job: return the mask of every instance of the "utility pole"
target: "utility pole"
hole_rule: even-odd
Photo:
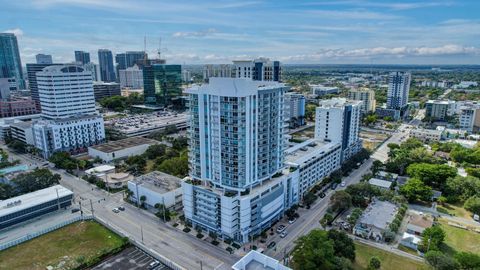
[[[58,189],[54,189],[56,190],[57,200],[57,205],[59,211],[60,209],[60,203],[59,198]]]
[[[203,263],[200,259],[199,264],[200,262],[200,270],[203,270]]]
[[[166,221],[166,215],[165,211],[166,213],[166,208],[164,200],[165,199],[162,195],[163,212],[163,219],[165,223]]]
[[[144,243],[143,234],[143,228],[140,224],[141,234],[141,239],[142,245]]]
[[[83,217],[83,213],[81,201],[79,201],[79,207],[82,218]]]

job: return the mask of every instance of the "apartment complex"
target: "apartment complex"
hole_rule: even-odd
[[[455,112],[455,101],[445,100],[430,100],[426,102],[425,107],[425,117],[433,121],[438,120],[446,120],[447,116],[452,116]]]
[[[461,107],[460,110],[459,123],[460,129],[465,130],[469,132],[476,132],[480,131],[480,104],[470,104]]]
[[[294,128],[305,124],[305,97],[301,94],[290,92],[285,94],[284,100],[285,106],[285,113],[284,118],[288,123],[290,128]]]
[[[410,87],[411,79],[411,74],[407,72],[391,72],[388,77],[388,81],[387,102],[386,107],[376,109],[378,115],[383,117],[387,116],[391,117],[396,120],[397,120],[407,115],[408,107],[408,99]]]
[[[121,88],[127,88],[138,89],[143,88],[144,84],[143,79],[143,70],[138,67],[138,66],[134,65],[133,67],[130,67],[123,70],[119,70],[119,74],[120,84]]]
[[[96,113],[92,77],[91,73],[79,66],[71,65],[63,66],[50,66],[37,73],[37,80],[39,92],[39,96],[42,109],[42,120],[36,121],[33,126],[33,130],[35,139],[35,145],[42,153],[46,157],[57,151],[66,151],[74,153],[86,151],[88,146],[94,145],[105,141],[105,136],[103,118]]]
[[[370,113],[375,111],[376,106],[375,93],[374,91],[367,88],[363,88],[363,89],[354,90],[350,90],[348,95],[348,99],[360,101],[362,101],[361,108],[362,113]]]
[[[281,67],[279,61],[271,61],[266,58],[259,58],[254,60],[241,60],[233,61],[234,70],[233,71],[234,77],[239,78],[249,78],[253,80],[260,81],[272,81],[281,82]]]
[[[359,138],[359,127],[361,116],[361,101],[352,100],[348,100],[344,98],[332,98],[332,99],[320,101],[319,105],[316,109],[315,128],[315,138],[324,142],[336,142],[340,144],[342,149],[341,161],[348,159],[359,151],[362,146],[361,141]]]

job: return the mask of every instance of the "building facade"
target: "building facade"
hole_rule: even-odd
[[[113,61],[113,55],[111,51],[107,49],[101,49],[99,50],[98,51],[98,56],[100,71],[100,77],[101,81],[106,82],[114,82],[116,81],[116,77],[115,72]]]
[[[39,64],[53,64],[52,55],[41,54],[37,54],[36,57],[36,63]]]
[[[350,90],[348,95],[348,99],[360,101],[362,101],[361,108],[362,113],[366,114],[367,113],[371,113],[375,111],[376,106],[375,93],[373,90],[367,89],[360,89],[356,90]]]
[[[468,106],[464,106],[460,109],[459,124],[460,129],[470,132],[476,132],[480,131],[480,105],[470,105]]]
[[[145,66],[143,69],[144,95],[145,103],[149,105],[156,105],[165,106],[174,105],[178,102],[182,94],[182,74],[181,65],[153,64],[154,65]]]
[[[315,138],[324,142],[336,142],[341,144],[342,150],[342,162],[357,153],[362,147],[361,141],[359,138],[359,128],[361,116],[361,101],[348,100],[344,98],[332,98],[332,99],[320,101],[319,105],[316,109],[315,126]]]
[[[189,161],[190,167],[189,180],[182,182],[184,210],[186,219],[210,231],[214,231],[223,237],[230,238],[240,242],[245,242],[268,227],[282,216],[284,211],[298,200],[298,172],[283,171],[285,139],[284,134],[284,93],[288,90],[284,84],[273,82],[268,83],[255,81],[250,79],[210,78],[210,83],[188,89],[190,118],[189,135]]]
[[[452,116],[455,112],[455,101],[445,100],[430,100],[426,102],[425,107],[425,117],[430,120],[432,121],[441,120],[446,120],[448,116]]]
[[[112,82],[108,83],[102,82],[95,82],[93,85],[95,101],[99,101],[106,97],[117,96],[121,96],[120,84]]]
[[[388,79],[388,84],[387,99],[386,108],[379,108],[378,112],[380,116],[390,116],[397,120],[403,117],[407,114],[408,106],[408,99],[411,80],[411,74],[407,72],[390,72]]]
[[[312,95],[316,97],[320,97],[331,94],[338,94],[340,91],[338,87],[331,86],[315,85],[310,85],[310,86],[312,90]]]
[[[89,52],[81,51],[76,51],[74,52],[75,56],[75,62],[79,62],[82,66],[83,65],[90,63],[90,54]]]
[[[25,89],[25,83],[22,70],[22,66],[19,51],[17,39],[15,35],[11,33],[0,33],[0,78],[15,78],[15,80],[19,89]]]
[[[33,130],[35,139],[35,146],[42,151],[44,157],[48,157],[53,153],[59,151],[67,151],[73,153],[85,152],[89,146],[101,143],[105,140],[105,133],[104,129],[103,118],[96,113],[92,77],[91,73],[85,70],[81,66],[69,65],[63,66],[50,66],[37,73],[37,79],[40,101],[42,109],[42,120],[36,121],[33,126]]]
[[[272,81],[281,82],[281,67],[279,61],[271,61],[266,58],[259,58],[254,60],[249,60],[233,61],[233,71],[234,77],[239,78],[249,78],[258,81]]]
[[[285,94],[284,100],[285,106],[285,118],[288,123],[290,128],[294,128],[305,124],[305,97],[301,94],[290,92]]]
[[[121,88],[126,88],[139,89],[144,87],[143,76],[143,70],[138,67],[136,65],[123,70],[119,70],[119,72],[120,84]]]
[[[13,98],[15,99],[0,100],[0,118],[8,117],[12,117],[30,115],[38,113],[36,106],[36,104],[32,99],[28,98]]]
[[[209,64],[208,65],[204,65],[203,70],[203,76],[204,82],[208,83],[209,79],[209,78],[214,77],[231,78],[233,74],[233,66],[230,64],[221,64],[217,65]]]
[[[117,65],[117,70],[124,70],[128,68],[132,67],[140,60],[142,60],[146,58],[146,53],[143,51],[126,51],[128,52],[116,54],[115,59],[115,61]]]
[[[63,65],[61,64],[42,64],[36,63],[38,64],[26,64],[27,76],[28,81],[28,85],[30,92],[32,100],[35,102],[37,110],[41,111],[40,101],[38,89],[37,77],[36,73],[41,71],[45,68],[52,65]]]

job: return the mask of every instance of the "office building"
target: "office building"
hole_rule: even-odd
[[[342,162],[348,159],[353,155],[360,151],[362,146],[361,141],[359,138],[359,128],[361,116],[361,101],[348,100],[344,98],[332,98],[332,99],[320,101],[319,105],[316,109],[315,126],[315,138],[325,142],[336,142],[341,144],[342,150]]]
[[[284,99],[285,107],[284,105],[285,110],[285,114],[284,116],[285,120],[289,123],[289,128],[295,128],[305,124],[305,97],[301,94],[291,92],[285,94]]]
[[[111,82],[107,83],[105,82],[95,82],[93,85],[94,93],[94,97],[97,102],[103,99],[104,98],[114,96],[120,96],[121,94],[120,85],[119,83]]]
[[[143,51],[126,51],[128,52],[116,54],[115,59],[115,61],[117,65],[117,70],[124,70],[128,68],[133,67],[137,62],[145,59],[147,54]]]
[[[83,65],[90,63],[90,54],[89,52],[81,51],[76,51],[74,52],[75,56],[75,62],[79,62],[82,66]]]
[[[285,143],[283,111],[283,97],[287,89],[286,85],[276,82],[255,81],[245,78],[210,78],[209,84],[197,85],[187,90],[189,97],[189,159],[190,169],[189,176],[182,184],[185,219],[223,238],[228,238],[242,243],[250,240],[253,235],[258,235],[282,217],[285,210],[298,202],[298,170],[292,173],[287,169],[283,170]]]
[[[115,70],[113,62],[113,55],[111,51],[107,49],[102,49],[98,50],[98,58],[100,69],[100,77],[101,81],[106,82],[114,82],[116,81]]]
[[[119,71],[120,84],[121,88],[129,88],[136,89],[143,88],[144,84],[143,79],[143,70],[142,70],[136,65],[133,66],[126,69],[120,70]]]
[[[25,89],[25,84],[22,70],[22,66],[19,51],[17,39],[15,35],[11,33],[0,33],[0,78],[15,78],[15,82],[17,83],[17,88],[21,89]]]
[[[381,107],[376,110],[377,114],[382,117],[389,116],[396,120],[405,117],[408,113],[408,99],[411,80],[411,74],[406,72],[391,72],[388,77],[388,81],[387,102],[386,107]]]
[[[312,90],[312,95],[316,97],[321,97],[327,95],[337,94],[341,92],[340,91],[338,87],[328,86],[324,86],[319,84],[317,85],[311,84],[310,86]]]
[[[8,99],[4,99],[0,100],[0,118],[7,117],[12,117],[30,115],[38,113],[36,106],[36,104],[32,99],[28,98],[12,98]]]
[[[63,65],[61,64],[42,64],[36,63],[38,64],[26,64],[27,76],[28,81],[28,85],[30,92],[32,100],[35,102],[37,110],[40,112],[41,110],[39,94],[38,90],[37,77],[36,73],[41,71],[45,68],[52,65]]]
[[[229,64],[221,64],[217,65],[209,64],[208,65],[204,65],[203,70],[203,76],[204,82],[208,82],[210,77],[216,77],[229,78],[234,77],[233,74],[233,66]]]
[[[372,90],[365,88],[364,89],[352,90],[350,90],[348,95],[348,99],[353,100],[362,101],[361,108],[362,113],[366,114],[369,113],[374,112],[376,107],[375,92]]]
[[[85,152],[89,146],[101,143],[105,140],[105,135],[103,118],[96,113],[93,86],[91,72],[86,71],[82,66],[66,65],[64,66],[50,66],[37,73],[37,79],[40,101],[42,109],[42,119],[35,122],[33,126],[33,130],[35,139],[35,145],[42,153],[44,157],[48,157],[53,153],[57,151],[67,151],[73,153]]]
[[[99,74],[98,65],[93,63],[94,62],[90,62],[86,64],[83,64],[82,66],[85,70],[86,71],[91,72],[92,76],[92,80],[95,81],[100,81]],[[81,62],[76,62],[79,63]]]
[[[51,55],[41,54],[37,54],[36,57],[36,63],[39,64],[52,64],[53,62],[52,57]]]
[[[144,94],[145,104],[154,106],[158,105],[163,106],[177,105],[181,102],[180,98],[182,94],[182,76],[181,65],[154,64],[149,66],[145,66],[143,70]]]
[[[426,102],[425,107],[425,116],[428,120],[432,121],[441,120],[441,121],[446,120],[448,116],[453,116],[455,112],[455,101],[445,100],[430,100]]]
[[[243,60],[233,61],[233,70],[234,77],[239,78],[250,78],[257,81],[274,81],[281,82],[281,67],[279,61],[271,61],[266,58],[259,58],[254,60]]]
[[[57,185],[50,187],[15,197],[6,200],[0,201],[0,230],[20,223],[61,209],[65,209],[72,204],[73,192],[66,188],[60,185]]]
[[[182,192],[181,183],[182,179],[159,171],[154,171],[136,178],[128,182],[128,188],[131,193],[130,199],[132,202],[141,204],[140,198],[145,195],[144,207],[148,209],[155,209],[155,205],[158,204],[164,205],[168,209],[177,210],[181,209],[182,201]]]

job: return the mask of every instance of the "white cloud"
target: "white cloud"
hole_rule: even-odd
[[[217,33],[217,30],[213,28],[208,28],[210,29],[200,31],[192,32],[176,32],[171,36],[179,38],[198,37],[204,37],[212,34]]]
[[[18,28],[14,28],[16,29],[9,29],[2,32],[8,33],[12,33],[16,35],[14,36],[20,37],[18,36],[23,36],[24,33],[22,29]]]

